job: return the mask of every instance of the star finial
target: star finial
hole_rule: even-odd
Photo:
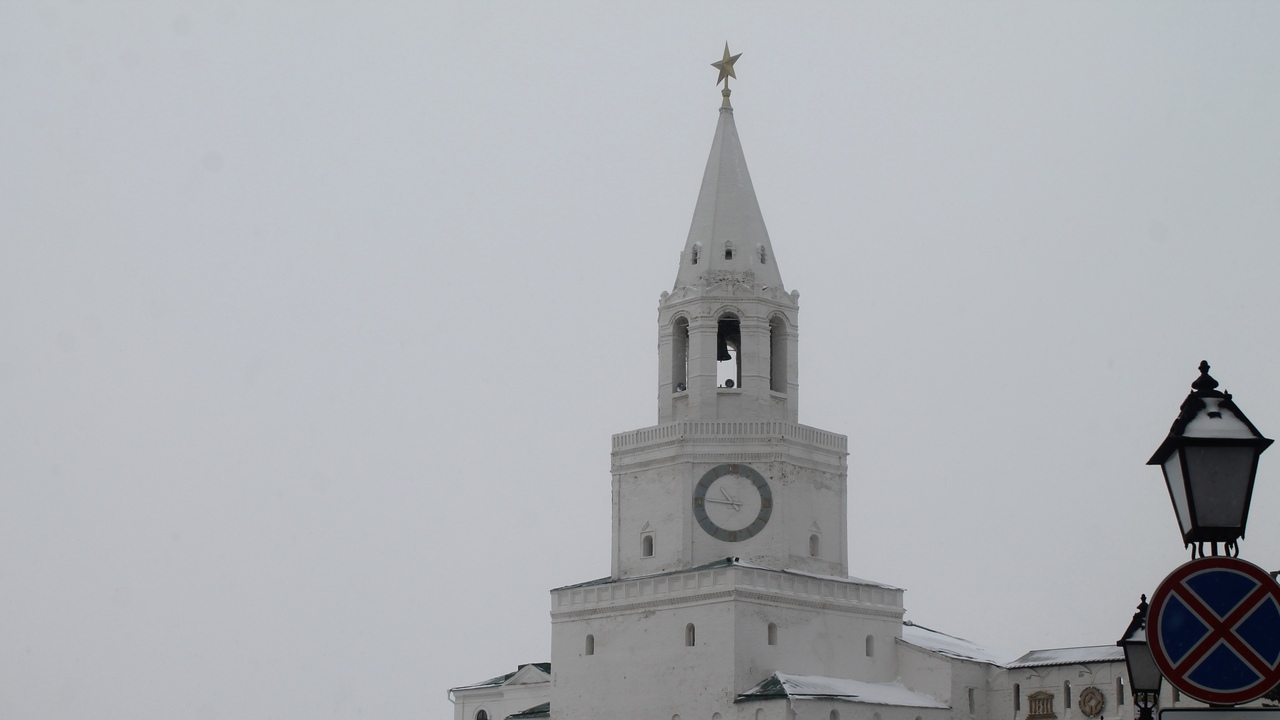
[[[729,97],[730,91],[728,85],[728,78],[732,78],[736,79],[734,64],[742,54],[731,55],[726,41],[722,59],[717,62],[711,63],[712,67],[716,68],[719,72],[719,76],[717,80],[717,84],[724,82],[724,88],[722,94],[724,98],[723,104],[724,108],[729,106]]]

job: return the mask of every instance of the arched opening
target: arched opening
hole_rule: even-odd
[[[767,252],[765,246],[762,244],[757,245],[758,257],[760,264],[767,264]]]
[[[719,318],[717,330],[717,385],[721,387],[741,387],[741,336],[740,323],[738,317],[730,313],[726,313]]]
[[[1069,680],[1064,682],[1063,687],[1064,702],[1063,705],[1064,709],[1070,709],[1072,706],[1072,688]]]
[[[767,643],[772,646],[777,644],[777,624],[770,622],[767,627]]]
[[[691,623],[685,627],[685,645],[692,648],[695,644],[696,640],[695,626]]]
[[[475,716],[475,720],[489,720],[489,716],[486,710],[482,709],[477,711]]]
[[[1020,699],[1021,695],[1020,690],[1020,684],[1016,683],[1013,686],[1013,709],[1015,713],[1021,711],[1021,706]]]
[[[595,640],[593,634],[587,634],[585,641],[585,655],[592,656],[595,652]]]
[[[867,635],[865,639],[865,657],[874,657],[874,637],[871,635]]]
[[[649,558],[653,556],[654,551],[653,534],[647,534],[642,537],[642,557]]]
[[[763,708],[758,708],[755,713],[755,720],[765,720],[765,713]]]
[[[840,720],[840,715],[838,710],[832,709],[829,713],[829,720]]]
[[[1125,704],[1125,692],[1124,677],[1117,677],[1115,683],[1117,702],[1118,706]],[[1178,691],[1175,687],[1173,690],[1173,701],[1177,703],[1178,697]]]
[[[809,557],[818,557],[820,553],[820,540],[818,534],[811,534],[809,538]]]
[[[775,316],[769,321],[770,337],[770,391],[783,393],[787,392],[787,358],[786,325],[784,320],[780,317]]]
[[[691,248],[690,257],[692,265],[698,265],[701,247],[700,243],[694,243],[693,247]]]
[[[681,317],[674,320],[672,339],[672,362],[671,371],[673,392],[678,393],[687,390],[687,378],[689,335],[689,323],[687,318]]]
[[[971,716],[975,714],[976,710],[975,689],[973,688],[968,688],[967,692],[968,708],[968,712]]]
[[[732,260],[734,251],[733,245],[731,241],[726,241],[724,248],[724,258],[727,260]]]

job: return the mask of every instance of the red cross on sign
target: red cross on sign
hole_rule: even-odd
[[[1216,705],[1233,705],[1257,699],[1280,682],[1280,585],[1258,566],[1235,558],[1213,557],[1193,560],[1172,572],[1152,595],[1148,617],[1148,642],[1157,666],[1170,683],[1193,698]]]

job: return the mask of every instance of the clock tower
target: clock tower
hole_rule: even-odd
[[[736,59],[725,48],[724,59],[715,64],[725,84],[713,142],[672,290],[661,293],[658,305],[657,424],[612,436],[612,548],[610,577],[552,590],[552,714],[561,720],[629,715],[620,708],[645,707],[645,717],[772,718],[779,707],[744,700],[741,695],[776,672],[883,683],[895,680],[898,669],[893,651],[874,654],[873,647],[891,648],[901,635],[902,591],[847,576],[847,437],[798,423],[798,292],[786,289],[745,162],[727,86]]]

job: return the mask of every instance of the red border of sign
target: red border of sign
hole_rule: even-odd
[[[1177,568],[1164,579],[1152,595],[1149,607],[1147,639],[1155,662],[1166,679],[1188,696],[1207,703],[1230,705],[1248,702],[1260,697],[1280,682],[1280,664],[1256,683],[1244,689],[1232,692],[1217,692],[1205,690],[1177,674],[1163,646],[1159,631],[1160,616],[1173,590],[1192,574],[1211,569],[1223,569],[1232,570],[1248,576],[1258,581],[1276,601],[1280,604],[1280,585],[1265,571],[1249,562],[1229,557],[1210,557],[1195,559]]]

